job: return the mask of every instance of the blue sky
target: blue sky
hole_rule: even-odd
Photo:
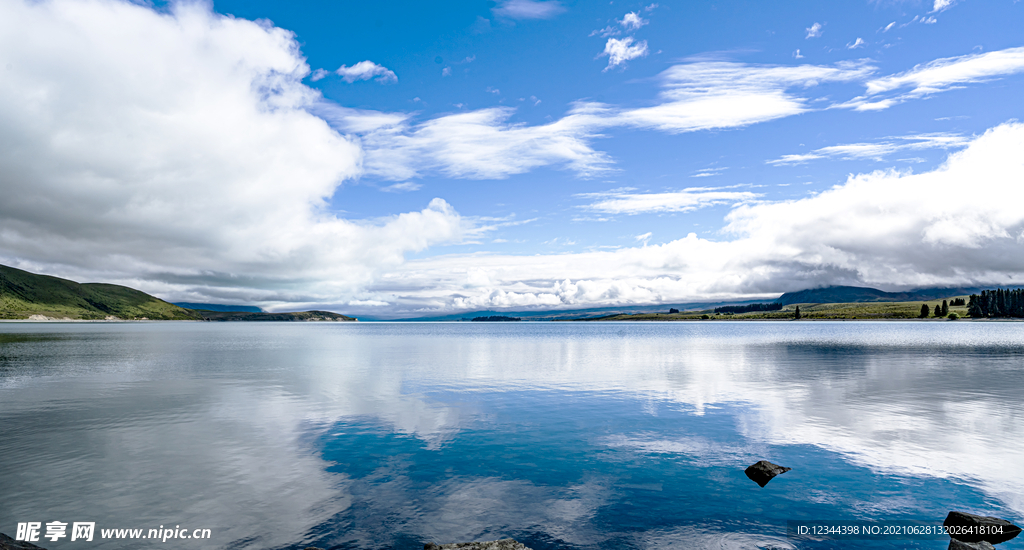
[[[0,85],[4,125],[3,186],[10,199],[0,212],[0,262],[54,275],[127,284],[171,300],[253,304],[276,310],[317,307],[364,315],[407,316],[478,309],[566,308],[726,299],[769,299],[782,292],[835,283],[898,288],[1016,283],[1023,274],[1024,214],[1011,205],[1023,198],[1021,103],[1024,79],[1024,2],[994,1],[580,3],[524,0],[429,3],[214,2],[140,5],[108,0],[5,3],[0,55],[7,77]]]

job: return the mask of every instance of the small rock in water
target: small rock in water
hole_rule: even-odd
[[[955,539],[951,539],[950,543],[947,550],[995,550],[993,545],[985,541],[975,542],[965,542]]]
[[[985,541],[992,544],[998,544],[1013,539],[1021,532],[1021,528],[1003,519],[985,516],[980,516],[951,510],[942,524],[949,530],[951,538],[966,542],[976,542]]]
[[[481,542],[473,542],[455,543],[438,545],[433,543],[426,543],[423,550],[532,550],[513,539],[509,538],[500,540]]]
[[[764,460],[762,460],[750,466],[745,470],[745,474],[762,488],[777,475],[791,470],[791,468],[780,466]]]

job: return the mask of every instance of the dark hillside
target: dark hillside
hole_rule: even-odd
[[[846,286],[832,286],[824,288],[808,289],[796,292],[787,292],[775,301],[784,305],[803,303],[839,303],[924,301],[968,295],[980,290],[973,288],[944,288],[920,289],[904,292],[887,292],[873,288]]]
[[[335,321],[340,322],[358,320],[355,318],[327,311],[314,310],[301,312],[232,312],[201,310],[196,310],[197,314],[201,315],[204,320],[211,321]]]

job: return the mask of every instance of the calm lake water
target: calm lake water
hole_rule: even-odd
[[[18,522],[96,522],[94,542],[40,539],[45,548],[265,548],[420,549],[425,544],[515,537],[534,549],[777,548],[945,548],[949,539],[823,541],[787,537],[787,520],[936,521],[956,509],[1024,522],[1024,323],[937,322],[473,323],[424,324],[184,323],[0,324],[0,531],[14,537]],[[101,528],[211,528],[210,540],[103,540]],[[794,468],[760,489],[742,471],[760,458]],[[1024,536],[999,546],[1024,549]]]

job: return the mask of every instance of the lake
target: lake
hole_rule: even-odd
[[[838,540],[787,536],[787,522],[940,522],[951,509],[1002,517],[1022,525],[1024,509],[1024,323],[1004,322],[394,323],[150,323],[0,323],[0,531],[13,537],[20,522],[62,523],[95,522],[95,540],[43,539],[35,544],[52,549],[174,548],[301,549],[308,545],[341,549],[421,549],[425,542],[445,543],[513,537],[534,549],[946,548],[948,537]],[[101,536],[101,529],[211,530],[207,539],[138,540]],[[745,476],[743,469],[762,459],[793,468],[761,488]],[[998,547],[1024,549],[1024,536]]]

